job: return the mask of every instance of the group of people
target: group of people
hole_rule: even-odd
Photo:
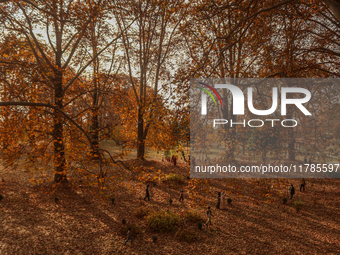
[[[226,195],[222,192],[218,192],[218,199],[216,204],[216,208],[221,210],[226,209],[225,196]],[[212,225],[211,221],[212,213],[210,206],[209,205],[207,212],[206,212],[208,220],[205,224],[207,226]],[[295,189],[292,183],[289,187],[288,191],[290,196],[290,199],[292,199],[295,193]],[[127,239],[124,244],[126,244],[130,240],[132,245],[133,239],[131,233],[131,228],[129,228],[128,231],[127,235]],[[306,182],[304,178],[302,178],[300,182],[300,193],[302,190],[305,191]],[[146,195],[144,199],[144,200],[148,199],[148,201],[150,201],[150,197],[149,186],[151,185],[147,185],[146,190]],[[183,202],[184,200],[184,192],[182,189],[179,201]]]
[[[177,164],[177,156],[173,155],[172,155],[171,159],[168,155],[166,158],[166,161],[170,163],[173,163],[175,167]],[[162,162],[164,162],[164,158],[162,158]]]
[[[218,194],[218,198],[216,206],[217,209],[226,209],[225,198],[225,196],[223,192],[219,192]],[[209,205],[207,212],[206,212],[208,220],[207,221],[205,224],[208,228],[209,225],[212,225],[211,221],[212,213],[210,206]],[[289,187],[288,192],[289,190],[290,199],[292,199],[294,194],[295,194],[295,189],[292,183]],[[302,190],[305,191],[306,182],[304,178],[302,178],[300,182],[300,193]]]
[[[149,202],[150,200],[150,193],[149,189],[150,185],[148,184],[146,188],[146,197],[145,195],[144,200],[148,199]],[[181,202],[184,202],[184,192],[182,189],[181,194],[179,199],[177,199]]]
[[[218,199],[216,204],[216,208],[219,209],[224,210],[222,209],[227,209],[225,201],[225,196],[224,192],[218,192]],[[209,224],[212,225],[211,220],[212,215],[213,217],[212,212],[210,207],[209,205],[207,212],[206,212],[208,220],[207,221],[205,224],[208,228]]]
[[[290,196],[290,199],[292,199],[295,193],[295,189],[293,185],[294,184],[291,184],[288,189],[288,192]],[[304,178],[302,178],[300,182],[300,193],[302,190],[305,191],[305,188],[306,182]]]

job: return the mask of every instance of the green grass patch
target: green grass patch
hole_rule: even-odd
[[[203,222],[204,220],[203,218],[199,212],[191,209],[192,210],[188,210],[184,211],[184,219],[189,222],[194,223]]]
[[[172,173],[164,175],[161,179],[163,183],[166,183],[172,185],[179,185],[183,184],[184,180],[184,176],[183,176],[179,174]]]
[[[147,224],[150,230],[154,231],[155,232],[168,233],[176,231],[180,225],[181,219],[180,221],[180,217],[176,214],[170,211],[158,211],[160,212],[155,212],[151,214],[147,217]]]
[[[151,214],[154,212],[151,208],[145,207],[139,207],[135,212],[135,216],[140,219],[142,219]]]

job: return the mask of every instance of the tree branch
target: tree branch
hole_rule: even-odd
[[[9,101],[11,102],[0,102],[0,106],[21,106],[40,107],[45,107],[53,109],[58,111],[67,119],[73,124],[85,135],[89,142],[91,148],[91,150],[93,146],[91,142],[91,139],[85,130],[61,109],[55,106],[45,103],[41,103],[23,102],[15,102]]]

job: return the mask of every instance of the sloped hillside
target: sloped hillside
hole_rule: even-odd
[[[144,166],[144,171],[151,176],[162,177],[149,182],[151,189],[151,202],[139,199],[145,196],[145,185],[140,184],[142,180],[130,177],[123,180],[130,189],[116,189],[114,205],[109,198],[92,195],[81,188],[74,190],[66,187],[57,189],[54,193],[45,194],[52,184],[33,185],[27,180],[31,177],[24,171],[0,169],[0,193],[4,197],[0,204],[0,254],[160,254],[340,254],[340,189],[340,181],[332,179],[319,179],[307,180],[306,192],[298,191],[299,180],[270,180],[244,179],[212,180],[208,182],[195,182],[188,178],[188,170],[180,166],[175,167],[166,162],[146,161],[138,166]],[[180,220],[174,231],[158,232],[149,228],[152,213],[164,211],[164,215],[177,215]],[[232,201],[225,211],[215,209],[218,191],[223,191]],[[287,197],[287,189],[291,182],[296,188],[296,194],[293,200],[283,204],[283,197]],[[212,207],[212,226],[208,228],[204,225],[206,218],[205,212],[208,205]],[[127,227],[133,227],[134,243],[124,245]],[[184,190],[184,202],[178,202],[181,190]],[[204,223],[201,231],[198,227],[197,221]],[[191,180],[190,193],[185,188]],[[170,173],[177,174],[175,178],[167,176]],[[188,212],[193,213],[193,218],[188,217]],[[184,176],[179,180],[175,179],[180,175]],[[126,165],[133,165],[130,160]],[[121,223],[124,218],[127,224]],[[173,202],[169,203],[170,197]]]

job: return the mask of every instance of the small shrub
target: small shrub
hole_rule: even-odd
[[[193,242],[197,240],[198,239],[198,235],[196,231],[189,229],[180,229],[176,232],[175,237],[180,241],[189,242]]]
[[[2,201],[4,197],[3,195],[0,195],[0,201]]]
[[[55,203],[58,203],[59,202],[59,198],[55,197],[54,199]]]
[[[232,203],[232,199],[230,198],[229,199],[228,197],[227,202],[229,205]]]
[[[124,219],[122,219],[122,224],[126,224],[126,220]]]
[[[113,203],[114,205],[115,199],[116,198],[111,198],[112,205]]]
[[[303,204],[303,202],[301,200],[297,200],[293,202],[293,206],[294,206],[297,212],[299,212],[299,211],[301,208]]]
[[[179,185],[183,183],[184,179],[184,177],[182,175],[173,173],[169,173],[171,174],[167,174],[162,177],[162,182],[167,183],[171,185]]]
[[[295,202],[294,200],[293,206],[297,207],[302,206],[303,202],[300,200],[296,200]]]
[[[199,222],[197,224],[199,230],[202,230],[202,224],[203,223]]]
[[[157,236],[153,235],[152,238],[153,242],[155,243],[157,240],[158,239]]]
[[[202,216],[201,217],[200,213],[194,210],[188,210],[184,211],[184,216],[185,220],[189,222],[194,223],[202,222],[204,220]]]
[[[173,200],[170,198],[169,200],[169,204],[172,205]]]
[[[176,214],[170,211],[158,211],[160,212],[155,212],[151,214],[147,217],[147,224],[150,230],[157,232],[166,233],[172,232],[176,230],[179,227],[180,223],[180,217]]]
[[[288,198],[283,198],[283,204],[286,204],[288,200],[286,199]]]
[[[142,219],[149,215],[149,214],[153,213],[153,210],[151,208],[145,207],[139,207],[135,212],[135,216],[140,219]]]

